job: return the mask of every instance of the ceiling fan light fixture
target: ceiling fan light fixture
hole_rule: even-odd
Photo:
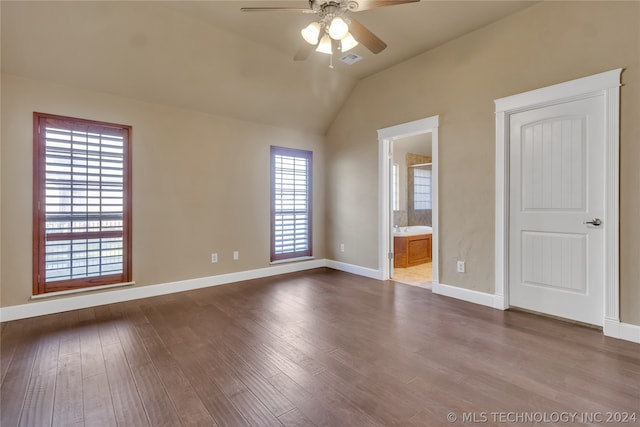
[[[335,40],[341,40],[346,37],[349,32],[349,28],[347,23],[343,19],[339,17],[335,17],[331,22],[329,29],[329,35]]]
[[[324,35],[320,41],[316,49],[317,52],[319,52],[327,54],[332,54],[332,44],[331,39],[329,35]]]
[[[317,45],[319,37],[321,28],[320,24],[318,22],[314,22],[305,27],[301,32],[302,36],[306,42],[312,45]]]
[[[347,34],[341,41],[341,50],[342,52],[346,52],[357,46],[359,44],[355,38],[350,34],[352,33],[347,33]]]

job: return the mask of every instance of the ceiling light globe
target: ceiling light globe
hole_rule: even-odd
[[[355,47],[359,44],[355,39],[349,32],[341,41],[341,51],[344,52],[350,50]]]
[[[318,43],[318,39],[320,34],[321,27],[319,23],[314,22],[305,27],[301,32],[302,36],[306,42],[312,45],[316,45]]]
[[[319,52],[327,54],[332,54],[332,44],[331,39],[328,34],[322,37],[322,38],[316,49],[317,52]]]
[[[338,40],[342,40],[349,32],[349,28],[346,22],[340,17],[335,17],[332,21],[329,27],[329,34],[333,39]]]

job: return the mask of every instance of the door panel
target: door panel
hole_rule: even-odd
[[[532,210],[585,210],[585,168],[586,142],[584,137],[585,117],[579,118],[554,118],[522,126],[521,150],[522,154],[522,172],[521,176],[522,188],[522,207],[523,211]]]
[[[586,236],[574,234],[532,232],[522,231],[522,283],[531,286],[540,286],[587,294],[586,284],[587,246]]]
[[[602,219],[604,214],[604,113],[600,96],[512,114],[510,118],[510,230],[509,293],[510,305],[601,326],[603,319],[604,257],[604,229],[607,225],[593,226],[584,223],[594,218]]]

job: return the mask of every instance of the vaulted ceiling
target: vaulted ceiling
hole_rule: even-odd
[[[362,60],[352,65],[344,64],[334,57],[334,69],[329,69],[329,55],[314,52],[307,61],[294,61],[293,57],[303,42],[299,31],[313,20],[314,15],[291,12],[242,13],[239,8],[247,6],[307,7],[307,0],[234,0],[218,1],[113,1],[69,2],[56,1],[0,2],[3,72],[75,86],[135,99],[323,134],[359,80],[530,6],[534,2],[514,1],[424,1],[358,12],[355,17],[388,44],[388,48],[376,56],[360,45],[353,50]]]

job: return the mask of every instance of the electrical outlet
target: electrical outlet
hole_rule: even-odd
[[[218,254],[216,253],[212,253],[211,256],[211,263],[217,263],[218,261]]]
[[[340,252],[344,252],[345,251],[345,247],[344,243],[341,243],[340,246]]]
[[[239,251],[234,251],[233,254],[233,260],[239,260]]]
[[[465,261],[457,261],[457,272],[460,273],[465,273]]]

